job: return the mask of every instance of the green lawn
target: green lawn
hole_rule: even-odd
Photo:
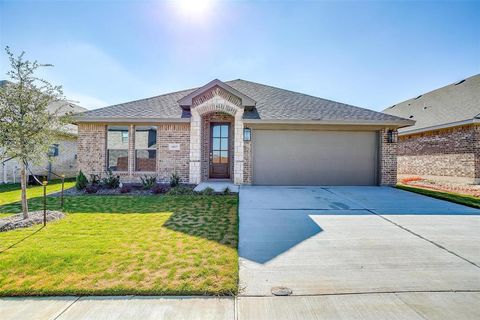
[[[472,207],[480,209],[480,199],[476,197],[472,196],[455,193],[447,192],[443,192],[420,188],[402,185],[400,183],[397,188],[404,190],[413,192],[432,197],[453,202]]]
[[[6,184],[4,185],[0,185],[0,206],[3,205],[12,203],[17,202],[21,200],[21,192],[19,184]],[[27,191],[27,198],[32,198],[39,197],[43,196],[43,186],[28,186]],[[52,180],[47,186],[47,193],[51,193],[61,191],[61,180]],[[65,189],[71,188],[75,185],[75,181],[65,181]]]
[[[186,295],[200,294],[221,295],[237,293],[238,261],[237,247],[238,235],[237,196],[79,196],[65,198],[66,219],[48,224],[46,228],[39,226],[0,233],[0,295],[71,295],[75,294],[98,295],[131,294]],[[17,202],[0,206],[0,213],[19,212],[20,206]],[[41,209],[41,198],[34,198],[29,201],[32,210]],[[58,208],[59,198],[48,198],[49,208]]]

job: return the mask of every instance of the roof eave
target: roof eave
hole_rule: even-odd
[[[259,123],[270,124],[311,124],[334,125],[376,125],[384,127],[389,127],[400,128],[410,126],[416,122],[411,120],[389,121],[367,120],[350,121],[348,120],[305,120],[283,119],[245,119],[242,121],[246,124],[250,123],[255,124]]]
[[[73,119],[73,124],[84,123],[142,123],[149,123],[168,122],[172,122],[176,123],[181,122],[190,122],[190,118],[156,118],[154,117],[144,118],[118,117],[79,117]]]
[[[469,119],[460,121],[452,122],[439,125],[431,126],[422,128],[407,130],[400,132],[399,133],[400,136],[405,135],[415,134],[429,131],[436,130],[444,129],[454,127],[465,125],[474,124],[480,124],[480,119],[478,118],[472,118],[474,119]]]

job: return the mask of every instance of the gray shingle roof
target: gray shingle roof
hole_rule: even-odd
[[[244,113],[244,119],[252,119],[276,121],[281,120],[314,120],[356,122],[385,122],[400,123],[404,125],[412,124],[413,122],[387,114],[378,112],[312,96],[257,83],[238,79],[238,80],[224,82],[257,102],[255,110]],[[188,119],[191,114],[187,111],[183,111],[177,101],[198,88],[180,91],[140,100],[115,105],[85,112],[77,118],[79,122],[91,119],[101,121],[102,118],[119,119],[125,118],[146,119]]]
[[[388,114],[411,119],[416,121],[415,125],[407,128],[400,129],[400,132],[417,131],[428,131],[428,128],[460,122],[467,120],[472,120],[476,118],[480,118],[480,74],[446,86],[397,104],[386,109],[383,112]]]

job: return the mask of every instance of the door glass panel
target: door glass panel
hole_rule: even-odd
[[[212,150],[220,150],[220,139],[218,138],[213,138],[213,141]]]
[[[221,128],[221,136],[224,137],[228,137],[228,125],[222,125]]]
[[[224,150],[228,150],[228,138],[222,138],[221,141],[221,148],[219,149]]]
[[[212,163],[219,164],[217,163],[221,163],[220,155],[220,151],[213,151],[212,154],[213,154],[212,157]]]
[[[216,125],[214,125],[213,130],[213,137],[220,137],[220,126]]]
[[[221,163],[226,164],[224,163],[228,163],[228,151],[220,151],[221,161]]]

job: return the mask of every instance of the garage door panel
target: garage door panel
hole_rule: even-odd
[[[254,134],[253,147],[253,183],[261,185],[372,185],[376,183],[377,141],[375,132],[318,131],[266,130],[256,130]]]

